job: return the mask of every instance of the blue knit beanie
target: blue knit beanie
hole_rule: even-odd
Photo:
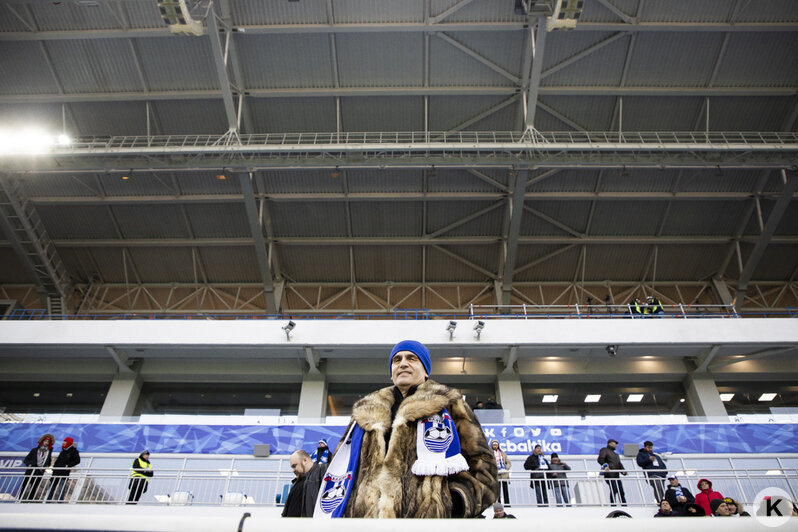
[[[415,354],[422,363],[428,376],[431,374],[431,363],[430,352],[424,345],[417,341],[411,340],[405,340],[398,343],[393,347],[389,360],[389,375],[391,370],[392,361],[395,354],[402,351],[409,351]]]

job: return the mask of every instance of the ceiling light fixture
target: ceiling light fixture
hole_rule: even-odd
[[[544,403],[556,403],[558,400],[558,395],[556,394],[553,394],[549,395],[544,395],[542,401]]]
[[[778,395],[775,393],[765,393],[761,394],[758,400],[761,402],[766,402],[771,401]]]
[[[641,402],[644,396],[644,394],[630,394],[627,398],[626,402],[633,403],[637,403]]]
[[[721,401],[726,402],[733,400],[731,399],[736,395],[733,393],[723,393],[719,395]]]
[[[597,403],[599,402],[601,398],[601,394],[590,394],[586,396],[584,400],[585,403]]]

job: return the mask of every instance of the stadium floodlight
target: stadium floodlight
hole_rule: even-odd
[[[172,33],[200,36],[204,34],[204,28],[201,21],[193,19],[185,0],[157,0],[157,4],[162,18],[169,27]]]
[[[32,128],[27,128],[23,129],[8,129],[0,130],[0,155],[13,155],[36,154],[43,153],[51,149],[55,146],[68,146],[71,142],[70,138],[65,134],[52,134],[40,129]]]
[[[480,320],[479,319],[473,329],[476,333],[476,337],[479,341],[481,334],[481,333],[485,326],[485,322]]]
[[[290,335],[291,331],[295,328],[296,325],[294,321],[288,320],[290,321],[281,328],[285,332],[287,340],[290,341]]]

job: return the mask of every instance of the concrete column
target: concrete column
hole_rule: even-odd
[[[327,397],[327,382],[325,373],[308,373],[304,378],[302,383],[298,413],[298,423],[318,423],[323,422],[326,415]]]
[[[140,395],[141,389],[141,378],[137,375],[133,374],[128,376],[117,376],[112,382],[100,413],[100,417],[124,417],[134,415],[134,411]]]
[[[497,400],[502,406],[505,412],[505,422],[514,423],[523,423],[525,420],[525,411],[521,386],[520,377],[517,373],[512,372],[508,373],[500,373],[497,379]]]
[[[728,415],[724,405],[720,398],[714,379],[710,375],[703,373],[690,373],[684,381],[684,385],[686,393],[686,404],[689,416],[708,418],[715,421],[728,421]]]

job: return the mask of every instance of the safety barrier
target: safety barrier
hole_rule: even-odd
[[[516,469],[510,472],[510,478],[501,480],[507,487],[506,497],[502,487],[500,501],[512,507],[609,507],[613,506],[652,507],[657,505],[657,489],[663,494],[667,486],[667,479],[652,480],[641,470],[622,471],[627,475],[611,481],[595,470],[543,471],[546,478],[530,480],[529,471],[524,471],[519,460]],[[162,470],[156,468],[139,503],[175,506],[280,506],[284,503],[293,474],[288,470],[259,472],[233,469],[203,470]],[[25,476],[22,471],[0,471],[0,502],[54,504],[58,503],[119,505],[132,504],[130,472],[117,469],[75,468],[69,477],[53,477],[50,469],[42,476]],[[798,469],[687,469],[671,470],[680,478],[681,485],[696,494],[696,484],[700,478],[712,479],[714,490],[745,505],[752,505],[757,493],[766,488],[778,488],[790,494],[793,500],[798,500]],[[624,495],[623,502],[618,494],[614,503],[610,499],[610,482],[616,482]],[[58,478],[67,478],[60,484]]]

